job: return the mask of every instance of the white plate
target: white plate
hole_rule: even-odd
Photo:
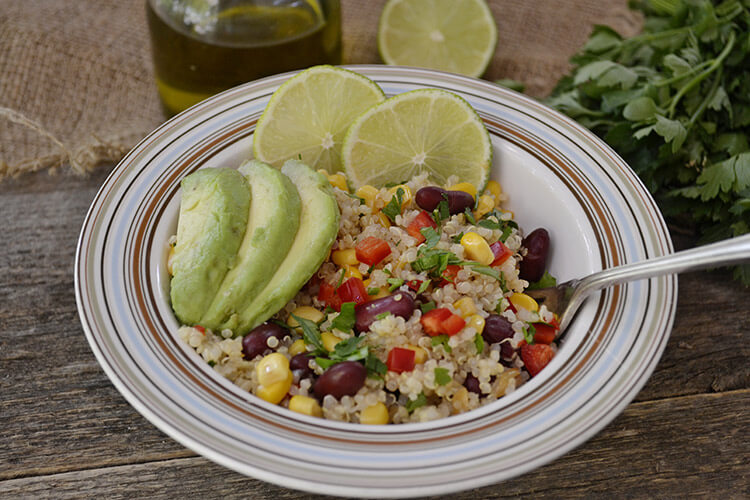
[[[175,232],[181,178],[205,166],[236,166],[251,154],[252,132],[270,96],[291,74],[271,77],[229,90],[184,112],[151,133],[119,163],[97,194],[83,225],[76,258],[76,294],[81,321],[95,355],[112,382],[136,409],[163,431],[192,450],[239,472],[287,487],[344,496],[391,497],[422,496],[478,487],[513,477],[548,462],[586,441],[611,421],[631,401],[652,372],[664,348],[674,319],[677,292],[676,277],[661,277],[611,289],[591,298],[580,312],[556,358],[539,375],[511,395],[472,412],[429,423],[382,426],[361,426],[305,417],[257,399],[218,375],[174,334],[178,326],[168,303],[168,278],[165,267],[168,237]],[[569,119],[524,96],[483,81],[428,70],[380,66],[352,66],[378,83],[389,96],[424,86],[441,88],[460,94],[477,110],[490,131],[494,148],[493,176],[510,196],[509,205],[524,230],[547,227],[553,240],[551,272],[563,281],[603,268],[672,253],[668,230],[652,198],[628,166],[600,140]]]

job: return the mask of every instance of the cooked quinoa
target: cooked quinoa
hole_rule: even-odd
[[[428,184],[425,174],[401,186],[369,191],[362,199],[334,186],[334,191],[341,213],[339,232],[330,255],[303,289],[270,321],[277,323],[299,325],[291,316],[310,317],[310,307],[317,311],[310,323],[325,346],[357,336],[353,359],[369,368],[363,385],[352,395],[315,394],[314,384],[325,371],[313,355],[308,363],[309,376],[295,369],[290,388],[278,404],[288,408],[293,397],[306,405],[293,404],[293,410],[329,419],[357,423],[389,423],[424,422],[469,411],[497,400],[521,386],[530,376],[520,352],[522,345],[533,342],[534,325],[555,324],[554,315],[522,293],[530,284],[519,276],[519,265],[526,252],[522,233],[512,219],[513,213],[503,208],[507,197],[498,189],[484,191],[473,210],[441,218],[437,209],[430,215],[439,222],[424,243],[407,230],[424,212],[412,196]],[[296,328],[287,329],[282,336],[268,338],[265,351],[247,360],[242,337],[235,337],[232,331],[213,332],[200,327],[182,326],[177,334],[223,376],[250,393],[259,394],[258,365],[271,353],[278,353],[288,360],[301,351],[316,351],[317,358],[333,358],[331,364],[341,360],[334,351],[329,357]],[[333,323],[340,314],[330,297],[349,279],[360,280],[371,301],[403,292],[415,299],[415,308],[408,318],[393,314],[378,314],[366,331],[340,330]],[[489,244],[501,241],[510,255],[499,265],[477,265],[462,236],[474,232]],[[369,236],[387,243],[390,253],[374,265],[359,263],[339,265],[345,255],[351,260],[354,248]],[[458,261],[455,275],[436,275],[436,268],[424,269],[418,262],[429,249]],[[447,310],[460,329],[450,334],[426,332],[426,317],[430,310]],[[499,342],[491,342],[493,337],[483,330],[490,315],[513,327],[510,335]],[[388,355],[395,349],[401,354],[405,348],[416,354],[407,356],[407,369],[388,369],[394,364]],[[398,209],[397,194],[402,195],[401,213],[393,213],[394,206]],[[385,405],[380,418],[371,416]],[[457,179],[449,179],[447,186],[452,186]],[[382,211],[392,213],[392,221]]]

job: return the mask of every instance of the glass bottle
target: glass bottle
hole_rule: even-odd
[[[147,15],[150,32],[156,82],[163,105],[168,115],[175,114],[214,94],[237,85],[266,76],[319,64],[341,64],[341,13],[339,0],[147,0]]]

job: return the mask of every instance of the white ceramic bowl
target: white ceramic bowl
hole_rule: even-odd
[[[477,487],[510,478],[544,464],[584,442],[611,421],[631,401],[652,372],[664,348],[674,319],[677,290],[675,277],[660,277],[606,290],[585,303],[556,357],[538,376],[507,397],[476,410],[430,423],[383,426],[362,426],[307,417],[267,403],[242,390],[220,376],[175,335],[178,326],[168,302],[167,240],[176,230],[179,180],[196,169],[209,166],[236,166],[251,155],[252,132],[270,96],[292,73],[271,77],[229,90],[180,114],[150,134],[119,163],[97,194],[82,228],[76,260],[76,292],[81,321],[95,355],[112,382],[139,412],[174,439],[208,458],[244,474],[285,486],[320,493],[368,497],[422,496]],[[490,132],[494,149],[493,177],[501,182],[517,221],[527,232],[539,226],[548,229],[552,238],[551,273],[565,281],[603,268],[672,253],[668,231],[652,198],[628,166],[604,143],[571,120],[529,98],[484,81],[429,70],[380,66],[351,66],[377,82],[389,96],[425,86],[459,93],[477,110]]]

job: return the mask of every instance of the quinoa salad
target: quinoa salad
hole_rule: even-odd
[[[470,411],[508,395],[542,370],[555,355],[558,324],[555,315],[523,292],[532,284],[545,287],[555,281],[545,270],[550,238],[542,227],[523,234],[506,207],[507,197],[498,183],[490,180],[483,192],[453,177],[442,187],[429,183],[425,173],[405,183],[379,189],[366,185],[350,194],[344,174],[324,174],[330,183],[340,213],[338,232],[328,257],[291,301],[267,321],[241,336],[229,328],[216,332],[199,325],[181,326],[176,334],[220,374],[244,390],[264,400],[306,415],[361,424],[393,424],[430,421]]]

